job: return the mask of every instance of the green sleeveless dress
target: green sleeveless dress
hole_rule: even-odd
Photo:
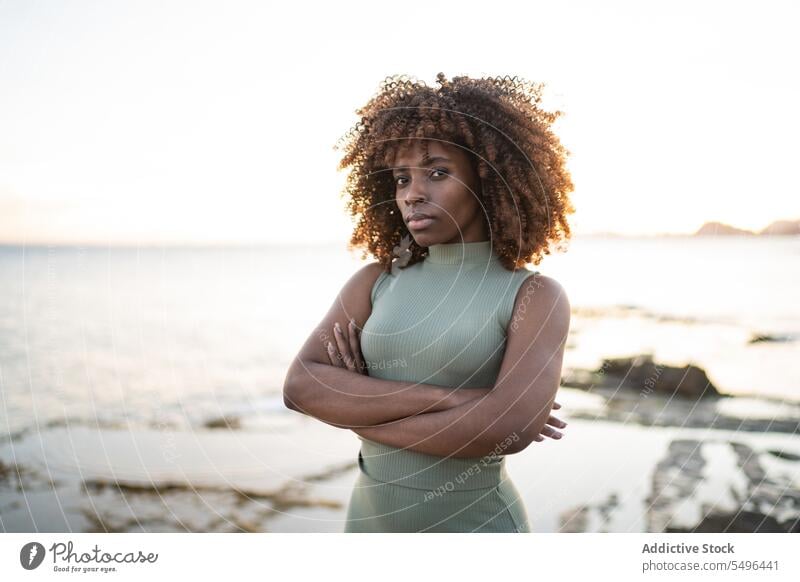
[[[432,245],[425,260],[404,269],[394,268],[392,273],[381,273],[372,289],[372,313],[362,328],[361,349],[371,377],[470,389],[494,385],[504,354],[507,327],[511,319],[517,293],[526,279],[538,271],[523,269],[513,272],[504,268],[492,250],[491,241]],[[359,473],[349,501],[345,532],[530,532],[528,514],[518,491],[508,475],[502,449],[495,449],[497,454],[476,458],[441,457],[390,446],[362,438],[358,457]]]

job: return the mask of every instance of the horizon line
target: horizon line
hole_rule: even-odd
[[[0,241],[0,247],[16,248],[20,247],[37,248],[52,248],[73,247],[94,249],[99,248],[110,248],[129,249],[133,248],[146,249],[171,248],[202,249],[293,247],[317,247],[331,245],[340,245],[347,247],[349,241],[345,239],[331,239],[311,242],[295,241],[288,242],[272,241],[243,242],[161,241],[138,242],[60,241]],[[760,234],[756,233],[716,234],[680,233],[631,234],[609,232],[593,232],[589,233],[573,234],[566,242],[581,238],[621,238],[628,239],[657,238],[724,238],[783,237],[800,236],[789,234]],[[354,252],[361,251],[360,246],[353,249]]]

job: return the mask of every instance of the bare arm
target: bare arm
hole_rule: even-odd
[[[489,393],[490,388],[456,389],[435,385],[380,379],[357,373],[344,368],[311,361],[300,365],[303,369],[294,371],[289,400],[284,399],[289,408],[341,428],[351,428],[366,427],[414,416],[423,413],[444,411]]]
[[[357,371],[350,361],[346,367],[340,362],[333,362],[325,346],[329,342],[345,346],[340,342],[350,343],[355,356],[360,359],[360,350],[354,328],[348,328],[347,322],[352,318],[360,330],[372,312],[370,295],[372,287],[382,269],[378,263],[373,263],[358,270],[345,285],[322,321],[312,332],[288,370],[283,387],[284,403],[288,408],[314,417],[332,425],[347,428],[371,426],[424,413],[444,411],[488,393],[489,388],[458,389],[426,384],[378,379]],[[344,337],[338,335],[334,329],[334,322],[340,322]]]
[[[439,412],[432,412],[377,426],[352,429],[365,438],[393,446],[439,456],[478,457],[489,454],[500,446],[505,454],[517,453],[527,447],[540,434],[547,423],[560,382],[564,350],[569,328],[570,306],[564,290],[555,280],[539,275],[528,278],[519,291],[512,320],[509,324],[504,357],[495,387],[485,396]],[[518,309],[524,301],[525,309]]]

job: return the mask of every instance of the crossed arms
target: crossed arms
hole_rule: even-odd
[[[503,451],[508,455],[521,451],[532,442],[562,436],[551,427],[563,428],[567,424],[550,415],[551,409],[560,407],[554,401],[560,381],[564,349],[570,321],[570,306],[563,289],[554,279],[532,274],[523,284],[517,296],[513,315],[508,327],[504,356],[495,386],[459,389],[419,383],[384,380],[368,376],[360,351],[359,331],[371,313],[370,290],[380,271],[380,264],[374,263],[362,268],[347,282],[322,321],[307,340],[287,372],[283,390],[285,406],[337,427],[349,429],[367,439],[393,446],[445,457],[479,457],[489,454],[502,442],[513,443]]]

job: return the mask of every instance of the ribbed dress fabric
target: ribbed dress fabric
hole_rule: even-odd
[[[523,269],[511,272],[502,266],[489,241],[430,245],[426,259],[407,268],[393,267],[392,272],[380,274],[371,291],[372,313],[362,328],[361,348],[370,376],[389,380],[406,381],[467,389],[494,385],[505,352],[506,330],[511,321],[516,296],[524,281],[538,271]],[[519,492],[508,476],[502,442],[492,455],[473,458],[442,457],[394,447],[362,438],[358,457],[359,473],[348,506],[345,532],[530,532],[529,518]]]

